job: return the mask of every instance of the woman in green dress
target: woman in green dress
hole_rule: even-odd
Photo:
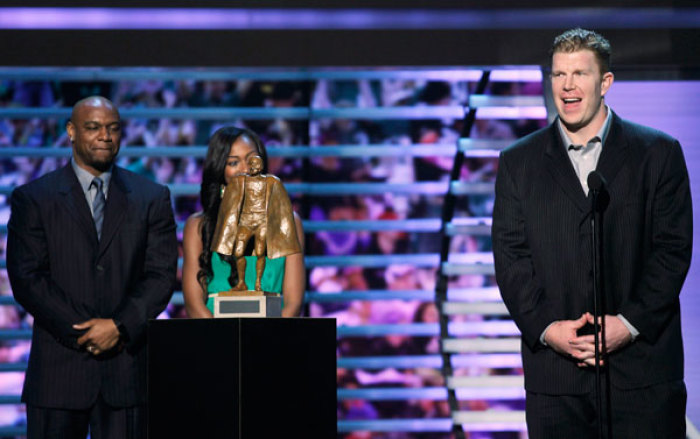
[[[248,172],[248,159],[255,154],[263,159],[263,173],[267,173],[267,154],[264,146],[257,135],[248,129],[233,127],[223,127],[215,132],[210,140],[203,168],[200,194],[203,211],[191,215],[186,222],[183,239],[184,258],[182,280],[186,311],[190,318],[213,318],[213,299],[218,293],[230,290],[237,280],[234,256],[224,256],[210,250],[221,199],[222,190],[235,176]],[[294,317],[300,315],[305,287],[305,270],[303,256],[303,242],[299,242],[302,246],[302,252],[279,258],[267,260],[262,280],[262,290],[269,292],[281,293],[283,297],[282,317]],[[246,266],[245,280],[249,287],[255,284],[255,261],[251,260]],[[298,238],[302,241],[303,233],[300,218],[294,213]]]

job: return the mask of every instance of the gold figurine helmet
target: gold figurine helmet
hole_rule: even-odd
[[[256,155],[255,156],[251,156],[248,160],[249,172],[250,175],[256,175],[260,173],[262,171],[263,167],[263,161],[261,157]]]

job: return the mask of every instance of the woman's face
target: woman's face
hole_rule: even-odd
[[[251,139],[247,135],[243,135],[238,137],[236,141],[232,145],[226,160],[225,175],[224,175],[226,184],[230,183],[234,176],[249,172],[247,160],[252,156],[259,155],[259,153]]]

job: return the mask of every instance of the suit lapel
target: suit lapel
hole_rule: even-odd
[[[582,213],[587,213],[590,209],[590,205],[578,179],[570,159],[567,154],[555,121],[550,126],[548,139],[548,143],[545,147],[546,168],[558,185],[560,186],[567,196]]]
[[[84,231],[96,245],[97,241],[97,235],[94,222],[83,190],[70,164],[63,168],[59,178],[58,191],[64,199],[64,205],[67,211],[80,225],[80,229]]]
[[[112,240],[120,227],[128,206],[128,202],[127,195],[130,189],[124,179],[121,170],[114,165],[107,199],[105,207],[105,213],[101,239],[99,247],[99,255],[101,256]]]
[[[610,129],[604,145],[597,165],[596,170],[600,172],[606,180],[610,185],[625,161],[628,153],[628,147],[623,128],[622,120],[613,112]]]

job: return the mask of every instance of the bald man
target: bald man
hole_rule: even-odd
[[[116,166],[114,162],[119,151],[122,128],[119,112],[111,102],[103,97],[93,96],[76,103],[66,128],[72,144],[72,159],[68,165],[14,190],[11,197],[12,212],[8,225],[7,266],[14,297],[34,318],[32,345],[22,398],[27,405],[28,438],[86,438],[89,432],[92,439],[146,437],[145,401],[146,387],[145,329],[148,319],[155,318],[166,306],[172,293],[177,261],[177,245],[170,196],[167,188]]]

